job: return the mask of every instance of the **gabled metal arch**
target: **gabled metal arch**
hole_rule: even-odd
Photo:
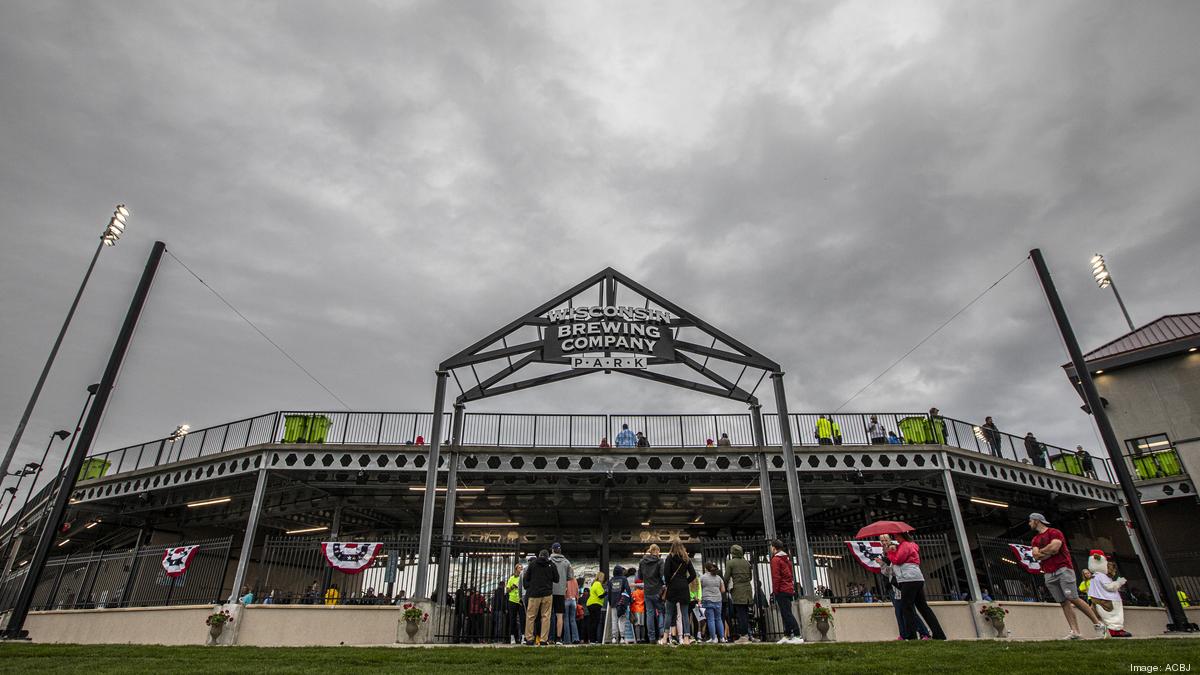
[[[570,306],[575,298],[593,287],[598,287],[599,304],[615,305],[618,286],[624,287],[678,317],[672,327],[693,327],[728,348],[722,349],[686,341],[675,341],[674,361],[650,360],[650,366],[679,363],[708,379],[712,384],[699,383],[651,370],[614,370],[625,374],[755,405],[759,403],[754,393],[707,367],[711,359],[742,367],[743,376],[750,367],[768,374],[781,370],[777,363],[664,297],[609,266],[558,295],[442,362],[440,369],[454,374],[461,391],[455,403],[465,403],[597,372],[593,370],[558,372],[505,383],[514,374],[533,363],[568,365],[568,359],[547,359],[542,352],[542,341],[523,341],[509,346],[508,339],[527,327],[542,329],[551,324],[544,314],[565,304]],[[501,361],[506,362],[499,371],[480,380],[475,366]],[[455,370],[470,368],[476,385],[464,388]],[[704,357],[702,362],[692,356]]]
[[[599,371],[566,369],[539,376],[507,382],[511,376],[534,363],[570,366],[568,358],[547,358],[544,352],[544,331],[552,325],[544,314],[565,304],[571,308],[574,298],[597,285],[598,305],[615,306],[618,285],[624,287],[678,318],[670,323],[672,328],[693,327],[712,340],[708,346],[678,339],[678,330],[673,334],[671,359],[650,358],[647,365],[682,364],[713,384],[707,384],[648,369],[614,369],[603,372],[615,372],[747,403],[752,411],[757,445],[765,445],[760,404],[754,393],[767,375],[771,377],[779,423],[793,534],[801,564],[800,583],[806,594],[814,591],[815,568],[808,543],[783,383],[783,373],[779,364],[609,266],[440,363],[434,405],[434,425],[427,466],[418,557],[417,594],[425,593],[432,545],[433,516],[442,433],[441,428],[446,382],[452,374],[461,392],[454,404],[451,452],[459,445],[464,403],[586,375]],[[447,479],[442,540],[449,541],[453,531],[457,463],[452,457]],[[760,456],[760,480],[765,530],[769,539],[775,537],[775,524],[765,460]],[[738,378],[732,381],[707,366],[711,359],[742,367]],[[537,328],[539,340],[509,343],[509,338],[527,327]],[[480,380],[476,366],[503,360],[504,364],[498,371]],[[750,392],[739,385],[750,367],[762,373]],[[465,390],[456,370],[469,368],[476,385]],[[447,546],[443,546],[439,575],[448,571]],[[447,581],[444,576],[438,582],[443,589]]]

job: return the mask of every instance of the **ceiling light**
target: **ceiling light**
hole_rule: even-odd
[[[1159,501],[1156,499],[1152,500],[1149,500],[1141,501],[1142,506],[1143,505],[1148,505],[1155,504]]]
[[[644,521],[646,522],[642,522],[641,524],[643,527],[647,527],[651,525],[650,521]]]
[[[465,492],[470,493],[480,493],[485,491],[485,488],[481,487],[469,487],[461,486],[456,488],[456,493],[461,493]],[[425,492],[426,488],[423,486],[410,486],[408,490],[416,492]],[[434,489],[436,493],[445,493],[448,489],[445,487],[438,487]]]
[[[761,491],[759,487],[692,487],[689,492],[700,493],[748,493]]]
[[[58,547],[61,547],[67,544],[72,540],[68,538],[69,539],[65,539],[57,544]]]
[[[317,526],[300,529],[284,531],[288,535],[312,533],[324,531],[330,529],[326,526]]]
[[[231,497],[223,497],[186,503],[186,507],[191,508],[202,507],[226,503],[231,501]]]
[[[477,526],[496,527],[519,526],[519,522],[509,521],[475,521],[471,522],[463,521],[457,521],[456,526]]]
[[[969,501],[973,503],[1000,508],[1008,508],[1009,504],[1005,502],[991,500],[975,497],[971,497]]]
[[[1104,371],[1102,370],[1097,370],[1096,372],[1095,370],[1095,375],[1098,375],[1103,374]]]
[[[86,525],[84,529],[91,529],[98,525],[101,522],[98,518],[97,520],[90,523]]]
[[[1189,353],[1195,352],[1199,349],[1197,347],[1193,347],[1189,349],[1188,350]]]

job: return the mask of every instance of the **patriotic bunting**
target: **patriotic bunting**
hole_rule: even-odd
[[[1042,574],[1041,562],[1034,559],[1031,546],[1012,544],[1008,545],[1015,555],[1020,566],[1026,571],[1032,574]]]
[[[369,566],[382,547],[383,543],[345,542],[321,542],[321,549],[328,564],[332,567],[347,574],[358,574]]]
[[[191,561],[198,549],[200,545],[191,545],[166,549],[164,556],[161,563],[166,575],[173,578],[183,575],[186,571]]]
[[[883,548],[881,542],[872,540],[856,540],[852,541],[844,541],[856,561],[865,569],[874,573],[881,573],[881,568],[884,557]]]

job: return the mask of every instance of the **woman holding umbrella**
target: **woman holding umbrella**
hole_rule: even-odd
[[[901,596],[901,609],[904,619],[904,632],[901,637],[907,640],[917,639],[917,611],[923,618],[935,640],[945,640],[946,637],[933,611],[927,603],[924,588],[924,578],[920,568],[919,546],[906,534],[898,531],[893,535],[880,533],[879,537],[892,568]],[[911,532],[912,528],[906,525],[907,531]]]

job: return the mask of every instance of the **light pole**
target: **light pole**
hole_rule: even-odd
[[[5,489],[5,492],[9,492],[11,495],[9,502],[4,511],[3,516],[0,516],[0,523],[6,522],[9,511],[15,500],[24,477],[35,473],[39,467],[36,463],[30,462],[25,465],[20,471],[9,474],[18,478],[16,485]]]
[[[170,454],[174,447],[174,443],[188,434],[190,430],[190,425],[186,424],[181,424],[167,437],[162,441],[160,441],[160,447],[155,462],[155,466],[161,463],[163,450],[166,443],[170,443],[172,448],[167,451],[167,461],[170,462]]]
[[[55,439],[64,440],[71,436],[71,431],[59,430],[51,434],[42,458],[39,463],[31,463],[26,465],[26,471],[31,467],[36,467],[32,481],[21,508],[17,511],[15,520],[19,520],[27,507],[45,465],[51,447]],[[4,550],[15,535],[17,529],[15,525],[10,530],[9,534],[4,543],[0,547],[0,551]],[[8,512],[6,507],[5,516],[0,519],[0,525],[6,520]],[[9,506],[15,501],[15,492]],[[19,488],[20,482],[19,478],[17,486]]]
[[[106,246],[114,246],[124,231],[129,212],[123,204],[118,204],[102,234],[98,245],[76,294],[29,400],[15,431],[13,437],[0,465],[0,483],[9,475],[9,467],[32,413],[83,293],[94,268],[101,250]]]
[[[1130,316],[1116,287],[1111,275],[1107,269],[1105,260],[1102,254],[1097,253],[1091,258],[1091,263],[1093,275],[1099,287],[1103,289],[1110,286],[1121,309],[1129,327],[1130,331],[1137,330]]]

